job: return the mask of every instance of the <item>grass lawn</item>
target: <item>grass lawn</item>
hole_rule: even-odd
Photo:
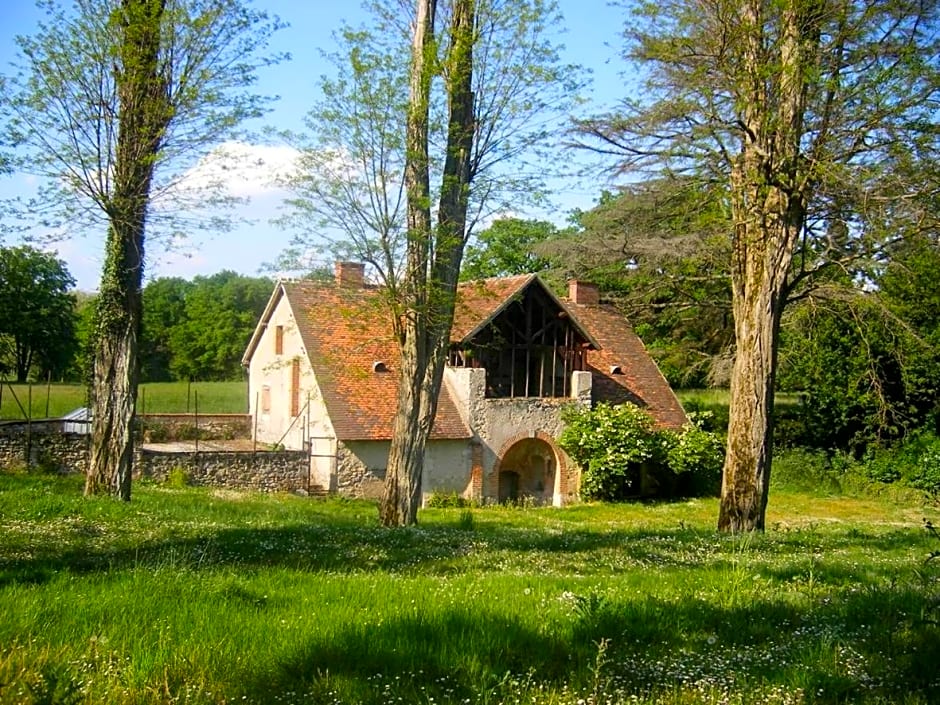
[[[422,509],[419,528],[387,531],[378,526],[376,507],[368,503],[137,484],[133,503],[80,498],[81,478],[0,474],[0,703],[556,703],[932,703],[940,701],[939,567],[924,561],[939,542],[923,528],[924,516],[940,524],[938,508],[775,491],[764,536],[722,537],[713,530],[718,505],[711,499],[661,504],[585,505],[562,509]]]
[[[149,383],[140,385],[138,400],[138,413],[192,413],[198,408],[199,413],[248,413],[247,382],[183,382]],[[83,385],[69,384],[37,384],[29,385],[9,384],[0,382],[0,420],[25,419],[27,409],[31,409],[32,419],[57,418],[75,409],[86,405],[86,391]]]

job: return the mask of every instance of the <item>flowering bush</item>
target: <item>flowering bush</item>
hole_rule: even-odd
[[[651,416],[634,404],[611,405],[602,403],[589,410],[571,410],[565,415],[566,427],[559,440],[560,446],[582,467],[581,494],[586,499],[617,500],[632,496],[656,494],[674,494],[679,489],[694,494],[711,491],[719,474],[723,460],[723,444],[716,434],[706,431],[693,422],[678,431],[670,429],[657,429]]]

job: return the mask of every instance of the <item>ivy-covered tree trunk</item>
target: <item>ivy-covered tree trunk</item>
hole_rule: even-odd
[[[475,0],[455,0],[450,30],[450,50],[443,63],[449,115],[446,153],[436,229],[431,226],[428,165],[428,112],[430,84],[433,72],[435,0],[419,0],[413,50],[405,180],[408,199],[408,234],[406,278],[401,288],[405,297],[400,325],[401,363],[398,398],[380,518],[385,526],[413,525],[417,520],[425,449],[435,417],[449,343],[460,264],[464,250],[474,124],[472,85],[472,58]]]
[[[133,452],[133,431],[138,382],[138,341],[141,318],[141,289],[143,272],[146,218],[155,163],[172,112],[165,80],[160,72],[159,57],[164,0],[124,0],[112,19],[121,30],[120,56],[114,68],[119,102],[119,130],[114,168],[114,192],[106,209],[109,220],[105,262],[97,307],[96,336],[93,358],[93,377],[90,391],[93,420],[85,494],[110,494],[126,501],[130,501]]]

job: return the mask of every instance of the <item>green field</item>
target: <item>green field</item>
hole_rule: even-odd
[[[140,386],[138,410],[142,413],[192,413],[197,405],[200,413],[248,413],[247,382],[170,382],[166,383],[147,383]],[[79,407],[86,405],[85,389],[82,385],[66,384],[42,384],[24,385],[2,382],[0,386],[0,420],[26,419],[26,409],[32,409],[32,418],[57,418]],[[727,405],[728,390],[679,390],[677,394],[683,403],[691,401],[714,406]],[[778,394],[779,400],[785,403],[792,397]]]
[[[140,385],[138,404],[138,413],[193,413],[198,406],[199,413],[248,413],[247,382],[170,382],[166,383],[148,383]],[[0,420],[26,419],[28,409],[32,419],[57,418],[75,409],[86,405],[86,392],[84,386],[68,384],[44,384],[22,385],[3,382],[0,386]]]
[[[419,527],[392,531],[378,526],[376,508],[368,503],[137,484],[132,504],[80,497],[81,477],[0,475],[0,703],[423,703],[596,705],[600,703],[936,703],[940,694],[940,567],[924,561],[940,544],[924,527],[922,518],[940,519],[937,507],[839,496],[813,496],[780,489],[772,492],[766,535],[733,537],[715,534],[716,500],[524,510],[504,508],[421,510]]]

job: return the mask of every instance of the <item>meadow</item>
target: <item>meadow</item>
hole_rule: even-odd
[[[199,413],[248,413],[247,383],[243,381],[227,382],[177,382],[145,383],[140,385],[138,396],[138,413],[194,413],[198,409]],[[0,420],[25,419],[28,412],[32,419],[57,418],[87,404],[85,387],[77,384],[21,384],[2,382],[0,386]]]
[[[81,478],[7,472],[0,479],[0,703],[421,703],[598,705],[602,703],[932,703],[940,701],[940,567],[925,559],[940,546],[924,522],[940,523],[937,505],[773,489],[766,534],[727,537],[714,532],[717,500],[526,509],[506,507],[423,509],[415,529],[381,529],[373,503],[137,483],[133,503],[80,498]]]
[[[139,413],[193,413],[197,404],[200,413],[248,413],[247,383],[243,381],[226,382],[171,382],[145,383],[140,385],[138,407]],[[76,384],[44,383],[23,384],[0,382],[0,420],[24,419],[29,409],[32,418],[57,418],[75,409],[86,405],[86,391],[84,386]],[[728,391],[720,389],[698,390],[677,390],[679,397],[683,404],[693,403],[708,407],[727,406]],[[793,395],[780,394],[777,401],[785,403],[793,400]]]

